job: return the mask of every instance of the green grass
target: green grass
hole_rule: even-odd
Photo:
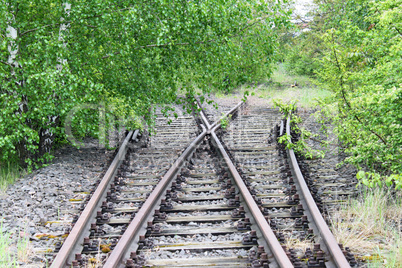
[[[402,198],[401,193],[392,194],[383,189],[370,189],[360,195],[358,199],[351,201],[349,205],[342,208],[336,213],[332,215],[332,229],[335,236],[339,242],[350,248],[352,252],[358,254],[358,259],[368,262],[369,267],[402,267],[402,233],[400,220],[402,217]]]
[[[22,168],[17,164],[13,162],[9,162],[5,163],[0,163],[0,193],[5,192],[8,186],[9,185],[13,183],[19,178],[25,175],[26,172],[22,170]]]
[[[257,98],[266,99],[272,104],[272,99],[276,99],[279,98],[284,100],[284,102],[288,102],[292,100],[298,100],[297,107],[310,108],[314,106],[316,98],[324,98],[330,95],[332,93],[314,85],[309,77],[305,76],[291,74],[287,72],[282,64],[278,64],[272,75],[272,77],[258,84],[256,88],[251,88],[244,85],[240,90],[240,94],[247,90]]]
[[[0,267],[20,267],[19,262],[20,261],[24,262],[27,261],[29,252],[29,237],[25,231],[19,231],[16,233],[14,233],[3,230],[3,224],[1,221],[0,226]]]
[[[18,262],[27,260],[29,245],[29,237],[25,231],[19,231],[16,233],[9,232],[3,229],[3,224],[0,220],[0,267],[19,267]],[[9,185],[15,182],[19,178],[27,173],[21,169],[18,165],[13,162],[9,162],[7,163],[0,163],[0,194],[4,193]]]

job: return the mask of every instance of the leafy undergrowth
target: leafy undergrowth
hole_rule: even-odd
[[[343,243],[345,247],[349,247],[353,253],[357,255],[357,259],[368,263],[368,267],[402,267],[402,198],[402,193],[391,193],[383,189],[371,189],[362,193],[358,199],[350,201],[349,205],[340,208],[337,212],[332,214],[332,230],[339,243]]]

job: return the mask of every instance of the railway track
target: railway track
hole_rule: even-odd
[[[315,267],[347,267],[351,264],[356,265],[353,256],[346,250],[338,246],[323,219],[305,183],[293,151],[282,148],[279,151],[276,137],[290,131],[290,127],[283,124],[276,130],[272,129],[276,122],[280,122],[280,115],[272,109],[258,107],[256,108],[246,108],[240,113],[239,118],[232,122],[226,133],[222,138],[231,154],[233,159],[239,167],[243,178],[270,224],[282,245],[287,246],[287,251],[296,267],[310,266]]]
[[[172,118],[172,124],[166,124],[166,119],[161,113],[157,113],[154,129],[159,134],[141,137],[138,131],[129,133],[121,146],[119,151],[103,178],[97,185],[96,189],[88,189],[82,200],[74,200],[77,209],[70,212],[76,214],[73,218],[72,227],[67,228],[65,241],[56,243],[55,250],[57,255],[51,264],[55,267],[62,267],[68,264],[77,264],[86,267],[101,265],[120,238],[128,222],[139,209],[155,186],[170,167],[169,158],[175,158],[193,139],[199,131],[193,117],[180,113],[178,119]]]
[[[278,122],[280,115],[274,110],[240,108],[240,104],[227,113],[224,118],[238,114],[238,118],[232,122],[226,134],[219,132],[220,120],[209,122],[204,112],[199,113],[200,132],[196,126],[194,118],[182,116],[183,121],[172,126],[164,125],[161,119],[159,133],[142,143],[127,150],[127,145],[138,138],[138,131],[127,136],[116,158],[87,203],[63,244],[57,246],[58,253],[51,267],[187,267],[193,266],[242,267],[349,267],[350,255],[339,247],[331,234],[326,234],[327,225],[316,219],[322,216],[314,213],[314,204],[306,203],[308,196],[298,178],[298,167],[292,160],[292,152],[284,153],[277,148],[273,125]],[[293,236],[311,243],[312,249],[286,248]],[[177,159],[171,166],[169,159]],[[180,139],[180,135],[188,140]]]
[[[341,168],[336,168],[337,164],[343,160],[339,155],[338,148],[335,144],[337,141],[333,134],[326,136],[324,131],[320,129],[321,125],[316,122],[313,116],[308,113],[302,113],[300,116],[304,117],[303,122],[304,120],[303,126],[311,131],[320,135],[320,140],[326,140],[330,141],[329,149],[324,158],[312,159],[299,159],[299,165],[305,179],[321,212],[325,215],[330,214],[337,209],[339,205],[346,202],[357,195],[358,190],[356,188],[357,181],[355,177],[355,169],[350,166],[344,166]],[[310,141],[310,146],[318,150],[323,149],[320,143],[316,141]],[[330,128],[327,132],[331,133]]]

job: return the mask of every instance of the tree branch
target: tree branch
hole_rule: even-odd
[[[184,46],[194,44],[202,44],[211,43],[217,41],[216,37],[215,39],[211,39],[206,41],[199,41],[192,43],[188,42],[180,43],[175,43],[157,44],[153,44],[140,46],[136,48],[133,49],[136,50],[147,48],[161,47],[174,46]],[[238,33],[234,35],[228,36],[228,38],[234,38],[240,36],[240,33],[244,31],[248,28],[268,18],[268,15],[267,17],[263,17],[252,23],[248,24],[244,27],[240,29]],[[122,54],[119,52],[115,52],[111,55],[107,55],[102,57],[102,59],[105,59],[110,57],[113,55],[117,55]],[[83,64],[84,65],[87,63]]]
[[[400,35],[402,36],[402,32],[396,27],[394,25],[394,27],[399,34]]]
[[[2,61],[1,59],[0,62],[1,63],[3,63],[4,64],[12,67],[10,63]]]
[[[36,31],[42,29],[49,27],[61,26],[59,25],[63,24],[67,24],[72,22],[70,21],[66,21],[68,22],[58,23],[50,24],[46,25],[36,28],[25,31],[20,34],[20,36],[23,36],[28,33]]]
[[[20,34],[22,36],[28,33],[32,32],[49,27],[52,27],[59,26],[62,24],[71,24],[75,23],[72,21],[68,21],[64,22],[64,21],[61,23],[57,23],[45,25],[40,27],[28,30]],[[106,13],[101,13],[103,14],[97,14],[95,15],[82,18],[83,19],[88,19],[100,17],[104,15]],[[126,7],[128,8],[124,8],[112,11],[109,13],[114,13],[124,11],[129,9],[132,7]],[[96,28],[96,26],[88,25],[84,25],[92,28]]]
[[[343,79],[343,73],[341,69],[340,65],[336,52],[334,45],[333,47],[333,51],[337,67],[340,73],[340,77],[339,77],[341,89],[342,96],[350,111],[352,111],[353,110],[350,104],[347,100],[345,94]],[[384,138],[374,131],[368,128],[368,129],[371,133],[375,135],[386,145],[387,145],[387,143]],[[359,117],[355,114],[354,113],[354,117],[363,127],[365,126]],[[332,39],[334,40],[334,38],[332,35]]]

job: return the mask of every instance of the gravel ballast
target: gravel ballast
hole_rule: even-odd
[[[77,210],[87,192],[101,176],[113,156],[114,150],[107,150],[99,145],[96,139],[86,139],[84,148],[78,149],[68,145],[56,151],[54,160],[48,166],[35,171],[14,183],[0,196],[0,208],[3,233],[11,233],[11,246],[10,251],[16,255],[18,251],[17,241],[25,238],[29,240],[27,256],[18,260],[19,267],[46,267],[47,260],[44,252],[51,253],[53,251],[55,242],[59,240],[64,234],[64,230],[72,220],[70,211]]]

